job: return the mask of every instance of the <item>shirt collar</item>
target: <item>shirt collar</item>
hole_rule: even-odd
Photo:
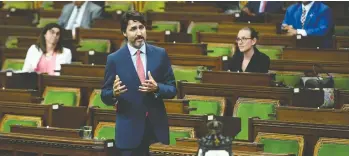
[[[128,43],[127,44],[128,48],[130,52],[131,56],[135,55],[138,50],[139,50],[143,53],[146,54],[145,42],[140,49],[137,49],[132,46]]]
[[[85,1],[81,7],[78,9],[84,10],[86,8],[88,1]],[[77,9],[77,6],[74,7]]]
[[[302,3],[302,8],[306,8],[304,9],[308,12],[313,5],[314,3],[314,1],[310,2],[309,4],[305,5]]]

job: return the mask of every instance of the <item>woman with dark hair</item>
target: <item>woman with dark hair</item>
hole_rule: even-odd
[[[258,32],[254,30],[255,29],[249,27],[245,27],[240,30],[236,39],[237,46],[238,46],[237,50],[234,54],[229,64],[229,70],[235,72],[251,72],[264,73],[268,73],[269,68],[270,64],[270,59],[266,54],[262,53],[255,47],[257,43],[258,37]]]
[[[61,64],[70,64],[72,57],[71,50],[62,46],[62,40],[61,33],[63,29],[58,24],[54,23],[50,23],[45,26],[39,36],[37,43],[33,45],[29,48],[27,53],[22,71],[25,72],[29,72],[48,73],[49,75],[53,75],[55,70],[61,70]]]

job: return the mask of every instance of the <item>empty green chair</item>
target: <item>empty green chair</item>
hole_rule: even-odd
[[[280,134],[274,133],[267,133],[259,132],[256,137],[255,142],[264,144],[264,152],[268,153],[279,154],[294,154],[297,156],[303,156],[304,143],[304,139],[303,136],[299,135]]]
[[[176,127],[170,126],[170,145],[176,145],[176,138],[195,138],[195,133],[194,128],[190,127]]]
[[[42,28],[48,24],[51,23],[58,23],[58,19],[56,18],[40,18],[39,23],[37,26],[38,28]]]
[[[207,55],[210,56],[214,57],[223,56],[231,56],[232,54],[232,44],[216,43],[208,43],[207,49],[208,51]]]
[[[239,98],[236,103],[234,107],[233,116],[236,117],[240,117],[241,119],[241,130],[234,139],[244,140],[248,140],[248,118],[253,117],[258,117],[263,120],[263,119],[267,120],[268,119],[270,120],[275,118],[270,116],[270,114],[275,114],[275,107],[280,105],[279,100],[269,99],[264,99],[244,98]]]
[[[94,138],[103,140],[104,139],[115,139],[115,123],[111,122],[99,122],[95,129],[94,134]]]
[[[199,80],[196,80],[197,74],[198,76],[197,71],[197,67],[193,67],[177,66],[174,65],[172,66],[175,78],[177,81],[180,80],[184,80],[190,82],[199,82]]]
[[[17,71],[21,71],[23,67],[24,63],[24,60],[22,59],[6,59],[3,64],[2,69],[2,71],[8,70]]]
[[[165,12],[165,2],[163,1],[146,1],[144,5],[143,12],[151,11],[156,12]]]
[[[99,89],[94,89],[90,97],[89,103],[89,107],[98,107],[102,109],[114,109],[114,106],[110,106],[105,104],[101,99],[101,90]]]
[[[96,52],[108,53],[110,52],[110,48],[111,44],[109,40],[99,39],[81,39],[80,42],[80,47],[76,50],[79,51],[87,51],[94,50]]]
[[[198,43],[197,36],[196,32],[217,32],[218,23],[210,22],[190,22],[192,23],[188,26],[188,30],[187,32],[192,35],[192,42],[194,43]]]
[[[271,46],[257,45],[258,50],[263,53],[267,55],[271,60],[274,60],[281,59],[281,57],[283,50],[283,46]]]
[[[39,117],[29,116],[13,115],[9,114],[5,114],[2,119],[0,123],[0,132],[10,132],[10,126],[13,125],[31,126],[36,126],[34,127],[41,126],[42,126],[42,119]]]
[[[347,156],[349,152],[349,139],[331,138],[319,138],[314,150],[314,156]]]
[[[185,95],[184,99],[190,100],[189,101],[189,108],[194,108],[197,110],[192,110],[188,113],[191,115],[206,115],[213,114],[217,116],[223,116],[225,111],[226,103],[226,99],[223,97],[204,96],[190,95]]]
[[[53,6],[53,2],[51,1],[44,1],[43,3],[42,1],[41,7],[42,9],[47,10],[53,10],[54,9]]]
[[[333,78],[334,80],[334,87],[338,89],[347,90],[349,90],[349,76],[346,74],[335,74]]]
[[[55,103],[63,104],[65,106],[79,106],[80,104],[80,89],[78,88],[71,88],[59,87],[55,87],[47,86],[44,91],[43,96],[44,99],[43,104],[49,105]]]
[[[299,72],[283,71],[273,71],[276,73],[275,80],[278,82],[282,82],[287,86],[295,88],[300,88],[301,77],[305,75],[304,74],[303,72]]]
[[[13,8],[27,10],[33,9],[34,2],[32,1],[20,1],[22,2],[18,1],[5,1],[4,4],[3,9],[6,9]]]
[[[180,30],[180,23],[176,21],[153,21],[152,24],[152,31],[164,31],[179,32]]]
[[[105,4],[105,12],[109,12],[122,11],[124,12],[130,10],[132,7],[132,2],[122,1],[106,1]]]

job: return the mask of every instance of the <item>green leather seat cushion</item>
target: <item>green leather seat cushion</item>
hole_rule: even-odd
[[[80,46],[82,46],[77,49],[79,51],[86,51],[93,50],[97,52],[102,52],[104,53],[109,52],[109,41],[107,40],[91,39],[84,39],[80,41]]]
[[[349,90],[349,77],[334,77],[334,84],[335,88],[346,90]]]
[[[174,75],[176,80],[178,81],[179,80],[185,80],[189,82],[197,82],[199,81],[195,79],[197,75],[197,70],[195,69],[179,69],[173,68]]]
[[[20,70],[22,70],[24,63],[24,59],[23,62],[13,61],[13,62],[10,60],[5,60],[3,67],[4,70],[22,71]]]
[[[345,144],[325,143],[323,143],[318,152],[318,156],[348,156],[349,152],[349,145]]]
[[[207,50],[211,50],[214,52],[210,52],[206,55],[214,57],[223,56],[230,56],[231,50],[231,48],[225,47],[208,47]]]
[[[47,92],[45,97],[44,98],[44,104],[61,103],[66,106],[76,106],[77,96],[75,92],[61,91],[51,90]]]
[[[26,2],[10,1],[6,1],[3,7],[5,9],[14,8],[26,10],[32,9],[33,6],[32,5],[33,2],[31,1]]]
[[[209,114],[220,115],[220,109],[221,111],[220,104],[218,102],[212,101],[190,100],[189,104],[189,108],[197,108],[197,110],[190,111],[189,114],[192,115],[205,115]]]
[[[170,145],[176,145],[176,138],[189,138],[191,137],[189,132],[179,131],[170,131]]]
[[[279,82],[282,82],[286,85],[294,88],[299,88],[300,86],[301,79],[301,75],[284,74],[280,74],[276,73],[275,80]]]
[[[275,106],[274,104],[260,103],[252,103],[247,101],[245,102],[241,102],[238,108],[236,115],[236,117],[240,117],[241,119],[241,130],[236,137],[236,139],[245,140],[249,139],[248,138],[248,118],[251,117],[258,117],[263,120],[264,119],[271,119],[273,118],[269,117],[269,114],[274,114],[275,112]]]
[[[297,141],[295,140],[286,140],[276,139],[266,138],[262,138],[259,143],[265,144],[264,145],[264,152],[277,154],[286,153],[290,153],[298,155],[299,149],[299,145]]]
[[[177,24],[171,23],[156,23],[151,26],[153,26],[152,31],[166,31],[168,30],[172,32],[177,32],[180,30],[177,30]]]
[[[3,124],[3,132],[10,132],[10,126],[13,125],[31,126],[41,126],[36,124],[38,123],[36,121],[26,120],[10,119],[8,121],[7,119],[5,123],[1,123]]]
[[[216,29],[218,25],[219,24],[212,24],[200,23],[196,23],[192,28],[190,32],[192,35],[192,42],[194,43],[198,43],[196,32],[217,32],[217,29]]]
[[[100,94],[97,94],[93,97],[92,102],[92,106],[94,106],[104,109],[114,109],[114,107],[112,106],[106,105],[101,99],[101,98]]]
[[[115,127],[113,126],[104,126],[100,128],[98,132],[96,132],[97,135],[93,137],[97,137],[99,139],[115,139]]]

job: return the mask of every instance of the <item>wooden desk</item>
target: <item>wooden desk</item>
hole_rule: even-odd
[[[323,49],[309,49],[291,48],[285,48],[283,49],[282,58],[284,60],[299,60],[318,61],[323,61],[342,62],[349,62],[349,51],[347,50],[343,50]]]
[[[79,129],[69,129],[65,128],[49,127],[35,127],[27,126],[15,125],[11,125],[10,128],[11,133],[16,133],[31,134],[36,135],[53,136],[60,137],[77,138],[81,138],[81,130]]]

